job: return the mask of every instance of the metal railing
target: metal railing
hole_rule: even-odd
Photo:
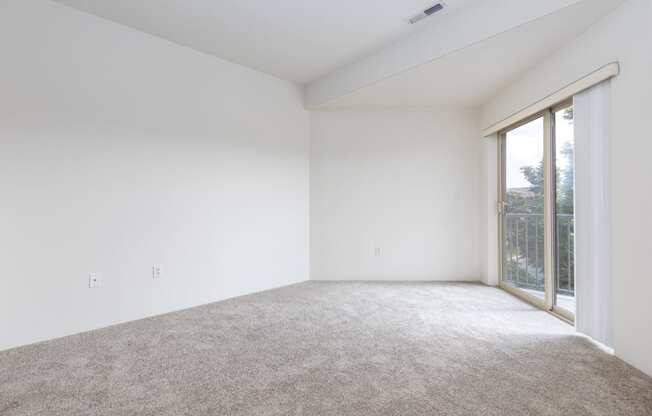
[[[572,296],[574,296],[575,288],[575,248],[574,239],[575,235],[574,224],[574,214],[557,214],[556,229],[556,283],[557,293]]]
[[[503,270],[505,280],[520,288],[544,292],[544,214],[525,214],[505,213],[503,224],[504,241]],[[574,216],[570,214],[556,214],[556,220],[557,233],[556,238],[556,267],[555,274],[557,293],[574,296]]]

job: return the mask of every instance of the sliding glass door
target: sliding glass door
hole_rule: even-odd
[[[511,127],[500,134],[501,180],[499,209],[500,213],[501,257],[501,286],[544,309],[553,310],[568,319],[573,319],[575,309],[574,296],[574,162],[573,111],[569,102],[545,111]]]
[[[540,116],[506,132],[503,138],[503,167],[504,177],[502,214],[503,234],[503,282],[513,288],[517,288],[542,300],[545,298],[544,208],[543,166],[544,160],[544,117]]]

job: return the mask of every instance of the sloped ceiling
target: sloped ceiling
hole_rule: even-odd
[[[57,0],[58,2],[171,41],[299,84],[308,83],[342,66],[353,62],[397,40],[431,25],[453,13],[477,2],[479,0],[447,0],[447,6],[443,11],[416,25],[409,25],[406,21],[438,0],[282,0],[278,1],[260,0]]]
[[[470,106],[478,103],[577,35],[623,2],[624,0],[540,1],[495,0],[491,2],[480,2],[408,38],[355,63],[341,68],[307,86],[305,90],[305,104],[311,109],[359,106],[424,105],[456,104]]]
[[[613,1],[590,0],[575,4],[530,22],[445,55],[439,58],[360,88],[316,107],[322,109],[335,109],[360,107],[435,106],[475,107],[481,105],[533,66],[584,31],[621,2]]]
[[[413,26],[406,20],[439,0],[336,0],[322,1],[286,0],[275,2],[255,0],[55,0],[58,2],[168,40],[304,86],[305,105],[309,109],[329,109],[361,107],[418,106],[475,106],[481,104],[500,89],[620,4],[625,0],[445,0],[446,9]]]

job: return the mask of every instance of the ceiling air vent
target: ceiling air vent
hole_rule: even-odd
[[[414,24],[427,17],[430,16],[435,13],[440,11],[445,7],[445,3],[441,2],[439,2],[431,7],[416,15],[409,19],[409,24]]]

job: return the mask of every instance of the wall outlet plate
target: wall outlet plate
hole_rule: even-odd
[[[157,279],[161,277],[161,266],[156,264],[152,266],[152,277],[153,279]]]
[[[100,274],[95,272],[91,272],[88,277],[89,279],[89,288],[99,288],[101,285],[101,278]]]

